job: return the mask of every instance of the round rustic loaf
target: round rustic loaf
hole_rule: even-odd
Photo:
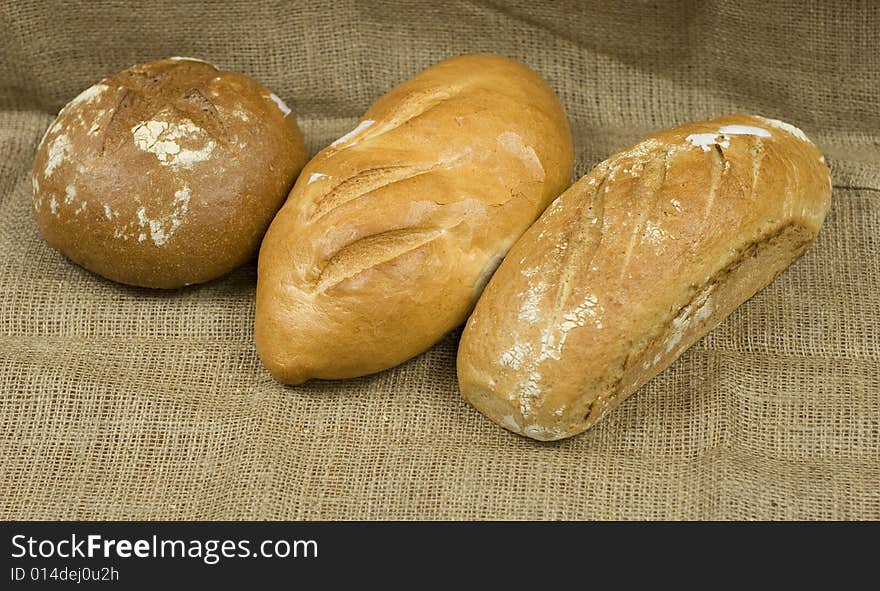
[[[43,138],[36,153],[32,177],[35,216],[39,230],[48,243],[77,264],[114,281],[143,287],[172,288],[208,281],[231,271],[254,255],[267,228],[305,162],[306,151],[300,130],[288,107],[268,89],[242,74],[220,71],[206,62],[189,58],[172,58],[131,67],[87,89],[64,107]]]

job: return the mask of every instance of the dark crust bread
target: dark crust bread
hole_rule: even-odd
[[[230,271],[253,257],[266,230],[306,160],[306,149],[295,119],[280,99],[254,80],[237,73],[220,71],[206,62],[187,58],[173,58],[131,67],[92,86],[66,105],[47,131],[37,151],[32,174],[35,219],[44,239],[69,259],[91,271],[117,282],[146,287],[171,288],[208,281]]]

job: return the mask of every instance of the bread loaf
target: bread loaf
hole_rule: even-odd
[[[206,62],[189,58],[173,58],[131,67],[92,86],[66,105],[48,130],[36,152],[32,177],[35,216],[39,230],[47,242],[74,262],[109,279],[128,284],[159,288],[173,288],[214,279],[245,262],[256,253],[263,235],[307,158],[303,139],[289,108],[265,87],[241,74],[220,71]]]
[[[464,320],[485,283],[509,247],[568,183],[573,169],[570,132],[562,108],[550,87],[526,66],[499,56],[476,55],[453,58],[428,68],[376,100],[353,131],[334,142],[308,163],[267,233],[260,251],[255,321],[255,346],[264,364],[279,381],[294,384],[313,378],[348,378],[387,369],[423,351]]]
[[[707,122],[689,124],[655,134],[603,162],[561,195],[518,241],[491,280],[463,332],[458,355],[458,376],[463,397],[492,420],[512,431],[539,440],[556,440],[584,431],[678,357],[686,349],[798,258],[816,237],[830,204],[830,173],[821,154],[800,130],[782,122],[745,115],[731,115]]]

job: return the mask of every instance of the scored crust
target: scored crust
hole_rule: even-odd
[[[310,161],[266,235],[260,253],[255,321],[255,344],[262,361],[277,380],[295,384],[312,378],[333,379],[364,375],[394,366],[428,348],[463,320],[505,251],[569,182],[573,159],[570,132],[558,98],[541,78],[525,66],[500,56],[455,57],[426,69],[376,101],[353,130],[331,144]]]
[[[242,74],[221,71],[206,62],[189,58],[171,58],[132,67],[91,86],[66,105],[47,131],[37,151],[32,174],[35,218],[45,241],[81,266],[117,282],[149,287],[172,288],[213,279],[243,263],[254,254],[265,231],[306,159],[305,145],[296,122],[288,107],[266,88]]]
[[[689,124],[653,135],[602,163],[562,195],[511,250],[486,289],[464,331],[458,355],[459,381],[463,397],[494,421],[515,432],[540,440],[561,439],[585,430],[675,359],[687,348],[799,257],[814,239],[830,204],[830,177],[823,157],[799,130],[781,122],[743,115],[732,115],[708,122]]]

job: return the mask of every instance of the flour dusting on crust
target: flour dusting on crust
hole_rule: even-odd
[[[714,133],[697,133],[688,135],[685,140],[693,146],[701,148],[702,151],[709,151],[714,144],[726,149],[730,146],[731,136],[746,136],[771,137],[771,133],[763,128],[745,125],[727,125],[720,127],[718,131]]]
[[[761,117],[758,118],[770,126],[785,131],[803,141],[813,143],[802,130],[793,125],[780,120]]]
[[[725,135],[748,135],[762,137],[771,137],[771,133],[765,129],[753,126],[741,125],[727,125],[719,128],[719,133]]]
[[[517,343],[502,353],[499,359],[498,364],[503,367],[508,367],[514,370],[519,370],[527,360],[532,353],[532,346],[528,343]]]
[[[157,246],[164,246],[182,224],[188,212],[191,195],[191,190],[185,185],[175,192],[172,211],[166,216],[155,218],[148,217],[145,207],[139,208],[137,212],[138,224],[144,231],[148,230],[152,242]],[[139,232],[138,241],[143,242],[146,238],[146,232]]]
[[[190,61],[203,63],[211,66],[217,68],[213,64],[203,59],[190,57],[178,56],[173,56],[173,57],[166,58],[172,61]]]
[[[533,147],[526,145],[521,136],[514,132],[508,131],[500,134],[497,138],[497,142],[502,148],[518,157],[524,164],[534,179],[543,181],[545,177],[545,171],[538,156]]]
[[[69,205],[75,200],[77,193],[75,186],[71,185],[68,185],[65,190],[65,197],[64,201],[65,205]]]
[[[533,283],[529,282],[529,287],[523,297],[523,301],[518,314],[518,319],[528,322],[533,323],[538,321],[540,313],[540,304],[541,300],[548,289],[548,285],[544,282]]]
[[[110,87],[102,83],[98,83],[90,87],[83,91],[72,100],[68,104],[65,108],[67,108],[90,103],[94,101]]]
[[[693,322],[699,322],[707,318],[711,315],[713,308],[713,303],[710,297],[715,285],[711,285],[701,293],[688,305],[683,308],[678,315],[672,322],[672,333],[666,344],[666,351],[671,352],[679,343]]]
[[[48,150],[47,159],[47,163],[44,172],[44,177],[49,178],[54,172],[70,154],[71,147],[71,143],[66,133],[56,137],[50,145]]]
[[[706,152],[710,150],[712,145],[718,145],[723,148],[729,148],[729,138],[723,137],[719,140],[718,133],[700,133],[698,134],[692,134],[686,137],[686,139],[692,146],[701,148],[702,151]]]
[[[207,138],[207,133],[187,118],[178,123],[161,120],[151,120],[138,123],[131,130],[134,142],[139,149],[152,153],[163,166],[181,167],[190,168],[193,164],[209,160],[216,146],[215,142]],[[193,143],[201,143],[202,147],[198,149],[183,148],[180,144],[183,140]]]
[[[269,97],[277,106],[286,118],[291,112],[291,110],[283,100],[274,93],[270,93]]]
[[[331,147],[337,147],[353,139],[371,126],[376,122],[373,120],[363,120],[353,130],[331,143]]]

